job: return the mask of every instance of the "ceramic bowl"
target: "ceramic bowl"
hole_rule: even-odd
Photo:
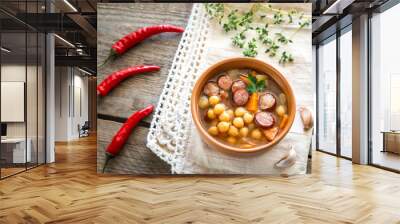
[[[196,82],[192,92],[191,101],[191,106],[192,118],[203,141],[214,149],[221,150],[226,152],[243,153],[252,153],[268,149],[270,147],[278,143],[287,134],[293,123],[296,112],[296,107],[295,98],[291,86],[284,76],[276,69],[272,66],[260,60],[251,58],[229,58],[221,61],[211,66],[203,72]],[[218,140],[216,137],[210,135],[202,124],[202,121],[200,115],[200,109],[198,104],[204,85],[215,76],[224,71],[232,70],[230,69],[251,69],[257,71],[257,72],[266,74],[278,84],[287,98],[287,107],[288,120],[283,128],[281,128],[278,134],[273,141],[250,148],[242,148],[236,147]]]

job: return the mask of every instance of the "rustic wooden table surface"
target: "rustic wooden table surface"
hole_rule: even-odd
[[[151,104],[156,106],[181,37],[181,35],[168,33],[155,36],[141,43],[116,60],[98,69],[98,84],[102,81],[106,75],[129,66],[144,64],[153,64],[162,67],[159,72],[143,74],[127,79],[105,97],[98,97],[98,107],[97,169],[101,172],[104,162],[104,155],[105,149],[126,118],[139,109]],[[184,4],[116,3],[98,3],[98,20],[97,24],[98,30],[98,65],[105,60],[113,43],[123,36],[143,26],[162,24],[170,24],[185,27],[188,21],[192,4]],[[134,130],[119,156],[109,162],[105,171],[107,173],[136,174],[170,174],[170,167],[149,150],[146,146],[146,140],[149,127],[152,117],[150,116],[141,123]]]

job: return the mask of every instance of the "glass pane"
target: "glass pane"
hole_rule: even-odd
[[[39,61],[38,66],[38,80],[37,78],[38,84],[38,145],[38,164],[42,164],[45,163],[45,68],[45,56],[46,58],[45,49],[45,35],[40,33],[39,34],[38,57]]]
[[[1,33],[1,41],[2,49],[8,49],[6,50],[1,50],[1,109],[2,134],[1,145],[1,164],[2,168],[1,172],[3,177],[25,170],[26,161],[30,158],[30,151],[26,152],[26,131],[25,108],[26,74],[26,32],[20,32],[18,33]]]
[[[352,34],[351,30],[340,36],[340,66],[341,70],[340,87],[340,109],[341,131],[341,155],[351,158],[352,156]]]
[[[400,33],[392,27],[397,27],[400,20],[400,5],[397,5],[392,8],[380,14],[374,15],[371,21],[372,29],[372,78],[371,76],[372,98],[371,102],[372,110],[371,116],[372,126],[372,163],[393,169],[400,170],[400,105],[398,97],[400,94],[400,68],[398,60],[398,52],[400,52],[400,45],[397,43],[400,38]]]
[[[318,131],[318,149],[332,153],[336,153],[336,42],[334,38],[333,40],[325,44],[319,46],[318,51],[318,59],[319,57],[318,66],[319,66],[318,73],[318,114],[319,118]]]
[[[28,168],[33,167],[37,165],[38,155],[38,141],[37,137],[38,127],[38,108],[37,106],[38,102],[37,98],[38,98],[37,90],[38,70],[37,63],[38,65],[38,36],[36,31],[28,29],[27,38],[27,85],[27,97],[26,101],[27,105],[26,109],[27,111],[27,141],[28,145],[27,150],[31,152],[30,157],[27,164]],[[32,2],[27,2],[26,13],[37,13],[38,9],[38,6],[36,1]],[[34,23],[37,21],[30,21]],[[38,17],[34,17],[35,20]]]
[[[38,146],[37,142],[38,122],[37,115],[38,117],[37,97],[37,78],[38,70],[37,66],[38,60],[38,52],[37,45],[38,37],[36,32],[27,33],[28,42],[27,69],[27,83],[26,81],[27,89],[26,101],[27,105],[27,139],[28,145],[27,150],[30,151],[27,166],[32,167],[37,165],[37,161],[38,153],[37,155]]]

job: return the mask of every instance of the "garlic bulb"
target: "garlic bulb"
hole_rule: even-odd
[[[296,161],[296,152],[292,146],[289,151],[285,154],[283,158],[282,158],[278,161],[275,163],[275,167],[281,169],[290,167],[294,165]]]
[[[305,130],[307,130],[313,127],[313,119],[312,114],[310,110],[304,107],[300,107],[299,109],[301,117],[303,124]]]

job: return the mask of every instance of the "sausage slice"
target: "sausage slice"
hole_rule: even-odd
[[[239,79],[237,80],[235,80],[232,85],[231,88],[231,90],[233,93],[240,89],[245,89],[247,86],[245,82]]]
[[[231,87],[233,82],[232,78],[228,75],[222,75],[218,77],[217,82],[218,86],[222,89],[225,90],[229,90]]]
[[[269,128],[273,127],[275,123],[275,119],[272,113],[268,112],[257,112],[255,115],[254,120],[255,118],[255,123],[259,126],[263,128]]]
[[[247,102],[249,98],[249,93],[245,90],[247,89],[240,89],[236,91],[233,94],[233,100],[236,105],[241,106],[245,105]]]
[[[219,90],[220,90],[216,82],[212,81],[209,81],[205,86],[203,90],[203,91],[205,95],[210,96],[219,95]]]
[[[259,106],[261,110],[269,110],[275,107],[276,103],[276,97],[271,93],[267,92],[259,97]]]

